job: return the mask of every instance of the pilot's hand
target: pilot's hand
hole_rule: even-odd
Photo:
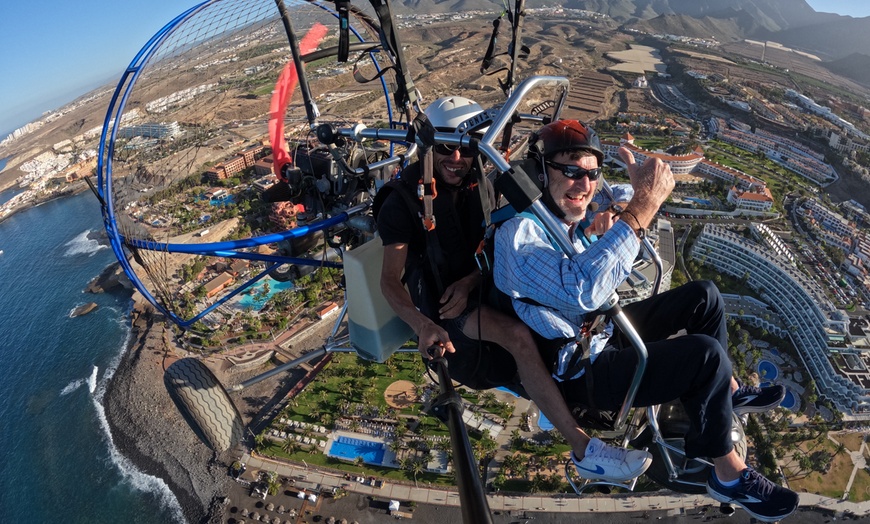
[[[440,357],[447,353],[454,353],[455,349],[450,341],[448,332],[433,322],[431,322],[426,325],[418,332],[419,352],[426,358]],[[430,354],[430,348],[435,349]]]
[[[462,313],[466,308],[469,294],[472,288],[466,279],[460,279],[447,287],[440,300],[442,306],[439,310],[439,315],[441,319],[451,319],[456,317]]]

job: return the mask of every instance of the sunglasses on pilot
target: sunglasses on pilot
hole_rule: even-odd
[[[459,153],[461,157],[472,157],[473,153],[471,149],[467,147],[454,145],[436,144],[433,149],[436,153],[447,156],[452,156],[454,152],[458,149]]]
[[[546,165],[561,172],[565,177],[573,179],[581,179],[586,176],[591,181],[595,181],[599,179],[602,173],[601,168],[587,169],[574,165],[568,165],[550,161],[546,161]]]

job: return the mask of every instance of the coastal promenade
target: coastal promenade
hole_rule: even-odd
[[[671,515],[683,515],[697,512],[698,508],[705,506],[719,506],[718,502],[704,495],[691,495],[662,491],[642,494],[592,495],[584,496],[562,495],[508,494],[494,493],[487,496],[491,511],[509,512],[602,513],[649,511],[666,511]],[[239,460],[246,464],[249,474],[257,470],[275,471],[280,477],[296,479],[295,487],[315,491],[322,489],[337,488],[378,498],[423,504],[460,507],[459,492],[386,482],[379,488],[345,479],[342,475],[318,471],[302,466],[275,461],[246,453]],[[801,507],[822,509],[836,513],[849,513],[861,517],[870,516],[870,502],[856,503],[801,492]]]

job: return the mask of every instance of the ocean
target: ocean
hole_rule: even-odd
[[[98,203],[89,191],[76,196],[60,199],[17,213],[0,224],[0,352],[3,379],[0,383],[0,439],[4,451],[0,466],[0,520],[7,522],[96,522],[162,523],[183,521],[179,504],[162,480],[140,472],[113,446],[101,402],[107,384],[129,340],[129,294],[85,294],[83,288],[115,259],[111,249],[90,236],[103,231]],[[73,308],[92,301],[100,307],[88,315],[70,319]]]

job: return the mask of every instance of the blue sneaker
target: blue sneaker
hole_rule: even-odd
[[[762,387],[741,385],[736,392],[732,394],[732,410],[738,415],[742,415],[748,413],[761,413],[769,411],[780,405],[786,394],[786,390],[782,385],[777,385]]]
[[[718,502],[737,504],[752,516],[764,522],[773,522],[784,518],[795,512],[799,504],[799,498],[797,493],[776,484],[766,478],[751,468],[746,468],[741,473],[738,483],[733,486],[725,486],[720,483],[715,474],[711,473],[707,486],[707,493]]]
[[[615,482],[624,482],[635,478],[644,473],[651,463],[653,457],[648,451],[640,450],[631,450],[606,444],[597,438],[592,438],[587,446],[584,457],[580,460],[572,451],[571,456],[578,475],[585,479],[596,479]]]

